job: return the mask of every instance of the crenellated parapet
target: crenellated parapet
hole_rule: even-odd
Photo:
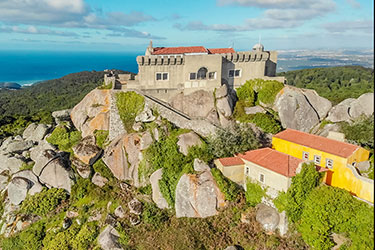
[[[224,54],[223,57],[227,60],[234,63],[239,62],[252,62],[267,61],[270,57],[270,53],[266,51],[261,52],[259,51],[245,51],[247,52],[242,52],[230,53]]]
[[[147,66],[166,65],[182,65],[185,63],[184,56],[182,55],[163,56],[153,55],[150,55],[146,56],[137,56],[137,62],[139,66]]]

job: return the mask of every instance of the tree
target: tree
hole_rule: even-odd
[[[302,166],[301,172],[292,178],[292,182],[290,187],[287,192],[287,204],[286,211],[289,218],[292,222],[296,222],[300,219],[303,209],[306,198],[313,189],[318,186],[320,177],[319,173],[317,172],[313,163],[304,163]]]

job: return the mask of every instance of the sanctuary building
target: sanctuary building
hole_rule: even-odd
[[[106,84],[111,81],[116,83],[114,88],[123,88],[140,90],[146,94],[150,95],[167,102],[175,95],[181,93],[188,94],[202,89],[208,91],[212,91],[224,84],[233,89],[240,86],[250,79],[259,78],[269,80],[276,80],[284,82],[284,77],[276,77],[277,51],[265,51],[263,45],[259,43],[254,46],[251,51],[243,51],[237,52],[232,48],[219,48],[209,49],[202,46],[180,47],[154,47],[151,41],[146,50],[145,55],[137,56],[137,61],[139,72],[135,77],[128,75],[117,75],[119,76],[105,75]]]

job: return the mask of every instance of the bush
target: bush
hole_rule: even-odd
[[[374,212],[373,208],[363,202],[359,201],[354,198],[345,190],[333,187],[326,186],[322,186],[313,190],[308,196],[305,202],[300,224],[297,228],[301,233],[304,240],[311,246],[316,249],[330,249],[334,244],[329,237],[333,233],[339,233],[350,237],[351,242],[349,245],[351,249],[374,249]]]
[[[301,172],[292,178],[292,182],[287,192],[287,204],[286,211],[289,218],[292,222],[297,222],[300,218],[304,207],[304,203],[307,197],[312,190],[319,185],[320,176],[318,172],[316,171],[314,163],[306,164],[306,163],[302,165]]]
[[[95,172],[97,172],[102,176],[108,179],[112,179],[113,177],[113,175],[111,171],[106,165],[103,161],[104,160],[100,159],[93,164],[93,168]]]
[[[77,223],[73,223],[67,230],[54,232],[54,230],[49,230],[46,236],[43,240],[44,249],[49,250],[68,250],[72,249],[72,244],[75,238],[78,234],[80,231],[80,227]]]
[[[350,124],[345,122],[341,124],[341,129],[344,134],[346,139],[362,146],[365,147],[373,149],[374,147],[374,115],[371,116],[367,118],[363,117],[357,121],[353,124]]]
[[[101,90],[108,89],[112,89],[113,84],[111,83],[113,82],[110,83],[106,85],[103,83],[103,85],[96,87]]]
[[[54,129],[52,133],[47,139],[48,142],[52,144],[57,145],[60,150],[63,151],[68,152],[72,152],[72,147],[78,143],[81,139],[81,133],[78,131],[69,131],[65,126],[61,125],[59,125]]]
[[[242,153],[249,150],[255,149],[259,146],[258,141],[253,130],[249,126],[245,124],[240,125],[236,123],[233,127],[221,130],[217,130],[216,134],[212,137],[208,138],[208,143],[210,151],[215,158],[230,157],[237,153]]]
[[[75,239],[71,242],[72,249],[83,250],[89,249],[90,245],[94,242],[99,233],[98,226],[97,228],[96,222],[89,222],[85,224],[84,224],[77,235],[73,238]]]
[[[105,143],[107,138],[109,134],[109,131],[107,130],[95,130],[94,133],[96,141],[97,146],[101,148],[102,149],[103,149],[107,146],[106,145]]]
[[[255,113],[257,114],[250,115],[250,122],[254,123],[257,127],[259,127],[265,132],[275,134],[281,131],[282,129],[280,123],[271,116],[267,114],[261,113]]]
[[[224,176],[220,170],[216,168],[212,168],[211,171],[212,174],[221,192],[224,193],[225,199],[229,201],[236,201],[237,198],[240,191],[236,183],[235,183]]]
[[[284,84],[280,82],[274,80],[270,80],[272,81],[256,79],[256,84],[259,88],[260,86],[258,93],[258,100],[263,103],[266,104],[273,104],[276,96],[284,86]]]
[[[90,179],[80,178],[82,177],[77,177],[76,182],[72,187],[71,192],[71,200],[76,201],[77,201],[85,197],[91,190],[95,188],[95,184],[92,183]]]
[[[262,199],[266,194],[266,192],[259,184],[248,179],[246,182],[246,193],[245,191],[246,202],[247,204],[253,207],[260,203],[261,203]]]
[[[143,221],[151,226],[156,229],[160,227],[163,223],[167,222],[169,218],[166,210],[159,209],[154,203],[150,203],[146,202],[144,205],[142,215],[142,219]]]
[[[275,206],[280,213],[283,211],[286,211],[287,203],[287,193],[285,192],[279,192],[278,196],[273,200],[273,202]]]
[[[0,242],[0,248],[1,246],[3,250],[38,250],[42,248],[42,241],[45,236],[45,226],[43,222],[39,221],[38,221],[23,231],[22,231],[16,235],[9,238],[5,238],[1,244]]]
[[[41,216],[45,216],[49,212],[55,209],[60,203],[68,198],[68,193],[63,189],[52,188],[47,190],[42,190],[41,192],[34,195],[28,195],[22,203],[21,210],[24,213],[29,214],[33,214]]]
[[[124,125],[125,129],[129,132],[133,131],[132,127],[135,120],[135,118],[144,108],[144,97],[132,91],[128,91],[130,92],[123,92],[119,93],[116,95],[117,99],[117,109],[118,107],[120,117]]]
[[[250,81],[246,81],[245,84],[240,87],[236,89],[237,96],[239,101],[242,101],[248,107],[253,107],[256,99],[255,96],[255,93],[253,89],[252,82]]]

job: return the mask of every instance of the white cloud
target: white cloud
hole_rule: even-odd
[[[360,3],[355,0],[346,0],[347,3],[353,8],[357,9],[361,7]]]
[[[345,21],[333,22],[324,24],[323,27],[328,31],[332,33],[344,33],[352,31],[355,31],[356,33],[361,32],[366,33],[373,34],[374,26],[374,24],[373,20],[359,20],[351,21],[343,20]]]
[[[14,33],[29,34],[42,35],[46,35],[65,36],[76,37],[80,36],[77,33],[73,32],[69,32],[44,28],[40,28],[33,26],[24,27],[18,26],[0,26],[0,33]]]
[[[74,34],[71,32],[63,32],[56,30],[54,33],[52,29],[60,28],[83,28],[109,30],[116,30],[120,28],[135,26],[142,23],[156,20],[155,18],[142,12],[133,11],[128,13],[118,12],[110,12],[104,13],[100,10],[94,10],[83,0],[0,0],[0,24],[3,23],[9,26],[26,25],[31,25],[29,29],[20,28],[16,31],[3,27],[2,32],[6,30],[11,32],[37,34],[46,33],[53,35]],[[128,36],[142,37],[134,29],[134,32],[127,32]],[[49,26],[51,29],[38,29],[37,26]]]
[[[217,0],[218,5],[236,5],[252,7],[266,8],[289,9],[309,9],[307,8],[321,9],[334,8],[335,4],[332,0]]]

